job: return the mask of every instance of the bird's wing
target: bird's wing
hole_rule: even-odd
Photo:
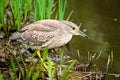
[[[34,44],[42,44],[46,42],[52,38],[56,35],[55,32],[48,32],[34,31],[30,31],[26,32],[25,30],[24,34],[23,32],[21,36],[22,38],[22,39],[30,42]]]
[[[20,32],[23,32],[27,30],[31,31],[32,30],[37,30],[40,31],[38,30],[43,31],[49,31],[47,32],[51,31],[50,32],[55,30],[59,28],[60,28],[61,25],[59,21],[55,20],[40,20],[42,21],[38,21],[33,23],[29,25],[28,25],[20,30]]]
[[[36,23],[32,23],[34,24],[31,24],[21,29],[22,34],[21,37],[23,40],[28,41],[34,44],[42,44],[46,42],[57,35],[58,35],[58,34],[60,31],[60,29],[55,27],[56,26],[53,26],[49,24]]]

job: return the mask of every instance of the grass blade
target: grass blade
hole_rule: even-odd
[[[48,48],[45,48],[42,54],[44,54],[38,58],[41,60],[41,61],[39,69],[35,72],[32,78],[32,80],[36,80],[41,73],[42,70],[45,66],[45,69],[49,69],[48,68],[44,62],[47,58],[48,50]],[[37,50],[37,52],[38,52],[38,51]]]
[[[20,27],[21,19],[21,5],[20,0],[10,0],[10,5],[12,12],[12,13],[14,20],[14,24],[18,31],[20,30],[21,26]]]
[[[63,20],[64,18],[64,16],[67,4],[67,0],[64,0],[64,2],[63,4],[63,0],[59,0],[58,3],[58,15],[59,13],[58,17],[59,15],[59,20]]]
[[[51,18],[52,10],[52,9],[54,5],[54,0],[48,0],[48,4],[47,11],[47,19],[50,19]]]
[[[70,20],[71,15],[73,14],[73,9],[68,16],[67,19],[68,20]]]
[[[5,10],[6,4],[6,0],[1,0],[0,5],[0,21],[2,25],[1,24],[0,29],[2,26],[4,30],[7,35],[7,29],[5,21]]]
[[[52,80],[53,77],[52,72],[52,64],[50,63],[52,63],[49,57],[48,60],[48,72],[49,80]]]
[[[0,80],[3,80],[3,73],[2,75],[0,70]]]
[[[70,70],[74,65],[77,61],[76,60],[72,60],[74,61],[68,66],[69,67],[65,69],[60,80],[66,80],[67,75]]]

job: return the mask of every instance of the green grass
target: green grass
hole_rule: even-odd
[[[54,0],[48,0],[48,4],[46,17],[48,18],[46,19],[50,19],[52,15],[52,11],[54,10],[52,10],[54,6]]]
[[[47,55],[47,51],[46,53],[47,49],[45,49],[43,53],[43,57],[40,58],[36,61],[38,62],[33,63],[32,61],[34,57],[35,54],[37,54],[37,52],[35,52],[31,59],[30,63],[29,65],[28,63],[28,66],[25,66],[25,63],[23,57],[21,57],[21,61],[23,62],[21,62],[23,64],[18,63],[20,62],[19,60],[17,60],[16,56],[12,55],[10,58],[10,63],[11,61],[9,71],[10,79],[12,80],[16,80],[20,79],[25,80],[32,80],[30,79],[35,80],[40,77],[42,71],[44,67],[44,63],[45,65],[44,61],[48,58],[46,57]],[[42,59],[45,60],[40,62],[39,62],[41,58]],[[38,68],[37,64],[41,64],[40,65]],[[18,76],[17,72],[19,72],[19,76]],[[30,64],[33,64],[32,67]],[[20,76],[21,74],[21,77],[18,77]],[[26,68],[27,67],[29,68]]]
[[[56,67],[53,68],[51,59],[49,57],[48,59],[48,72],[49,80],[53,80],[53,78],[55,74],[56,70],[55,72],[56,68],[55,70]]]
[[[45,19],[46,6],[46,0],[34,0],[34,21],[41,20],[41,19]]]
[[[59,0],[58,3],[58,10],[59,20],[63,20],[64,18],[66,8],[67,4],[67,0]]]
[[[71,69],[75,64],[77,61],[75,60],[73,60],[71,64],[65,69],[64,70],[62,76],[60,80],[67,80],[67,77],[66,79],[67,75]]]
[[[3,73],[2,75],[0,70],[0,80],[3,80]]]
[[[14,25],[17,29],[19,31],[21,27],[20,22],[21,24],[21,4],[20,0],[10,0],[10,5],[12,12]]]
[[[5,32],[6,34],[7,32],[7,30],[5,20],[5,12],[6,4],[6,0],[1,0],[0,3],[0,29],[3,28]]]
[[[67,80],[67,77],[66,79],[67,75],[71,69],[75,64],[77,61],[75,60],[73,60],[70,65],[66,68],[64,70],[60,79],[61,80]],[[60,67],[62,67],[64,60],[63,62],[64,58],[63,60],[64,52],[62,49],[60,56]]]
[[[43,0],[35,0],[34,3],[34,21],[45,19],[50,19],[51,18],[54,5],[55,5],[54,0],[47,0],[49,1]],[[65,13],[65,12],[67,4],[67,0],[58,0],[58,9],[55,15],[56,15],[56,18],[55,19],[63,20],[65,16],[64,17]],[[72,15],[70,13],[70,16],[68,18]],[[47,3],[49,4],[46,4]]]
[[[1,20],[0,24],[0,28],[3,28],[6,33],[11,30],[14,29],[18,30],[18,32],[21,28],[21,27],[25,26],[27,22],[31,22],[29,23],[36,21],[44,19],[56,19],[60,20],[65,19],[65,13],[67,4],[67,0],[59,0],[55,2],[55,0],[10,0],[8,4],[8,1],[6,0],[1,0],[0,7],[0,20]],[[68,20],[73,12],[72,10],[71,13],[68,15],[67,20]],[[6,3],[9,8],[10,9],[6,10],[7,9],[6,7]],[[5,14],[8,18],[5,19]],[[56,8],[58,10],[53,10]],[[58,3],[58,5],[55,4]]]
[[[65,12],[67,4],[67,0],[59,0],[57,1],[58,5],[57,6],[55,0],[12,0],[8,1],[11,3],[7,4],[7,5],[10,8],[8,12],[6,12],[6,2],[8,0],[1,0],[0,7],[0,28],[3,28],[5,33],[6,33],[10,30],[15,29],[19,31],[23,25],[24,26],[27,22],[32,22],[44,19],[49,19],[54,18],[52,19],[57,19],[61,20],[66,18],[63,17],[65,16]],[[23,59],[22,54],[19,54],[20,58],[20,60],[19,61],[15,55],[11,55],[10,58],[9,75],[10,79],[13,80],[35,80],[39,78],[40,78],[44,79],[43,70],[44,69],[46,70],[49,77],[49,80],[53,80],[53,79],[55,76],[58,80],[57,73],[57,67],[58,65],[62,65],[63,60],[62,59],[64,51],[63,53],[62,51],[61,57],[60,64],[56,65],[53,65],[53,63],[49,57],[48,59],[48,50],[47,48],[43,51],[42,55],[39,55],[41,53],[38,51],[36,51],[33,55],[30,60],[30,62],[31,63],[27,65],[29,66],[24,65],[26,64],[24,58]],[[62,79],[60,80],[66,79],[67,74],[72,67],[75,63],[77,61],[73,61],[69,66],[69,67],[64,70],[63,74],[60,79]],[[36,54],[38,54],[39,57],[39,59],[34,63],[32,62]],[[4,75],[1,72],[0,74],[0,80],[2,80],[2,79]],[[55,7],[59,8],[53,12],[53,8],[55,8]],[[72,13],[73,12],[71,12],[68,17],[67,20],[69,19]],[[7,16],[9,16],[9,18],[5,19],[5,15]],[[20,53],[20,51],[19,49],[17,53]],[[7,15],[5,14],[9,13],[11,14]],[[30,64],[31,64],[34,64],[31,66]],[[38,66],[36,65],[41,64]],[[47,59],[47,64],[46,62]],[[10,27],[7,27],[8,26]]]
[[[35,56],[36,55],[41,52],[37,51],[33,54],[33,55],[30,60],[30,61],[29,65],[28,62],[26,67],[25,64],[26,64],[23,57],[21,56],[19,61],[15,55],[11,55],[10,58],[9,76],[10,74],[9,78],[12,80],[36,80],[41,78],[43,79],[47,78],[46,77],[42,75],[45,74],[43,71],[47,72],[47,73],[49,80],[53,80],[53,78],[56,78],[60,80],[67,80],[67,78],[66,78],[68,73],[72,67],[73,67],[76,62],[76,60],[73,60],[73,62],[71,62],[71,64],[66,68],[64,70],[61,77],[60,78],[56,75],[58,75],[57,71],[57,69],[58,71],[57,66],[64,65],[61,63],[59,64],[53,64],[53,63],[49,57],[48,56],[48,51],[47,47],[46,50],[45,48],[41,55],[36,62],[33,62],[33,60]],[[1,78],[0,80],[4,77],[2,76],[4,75],[0,74],[0,78]],[[19,56],[21,55],[20,53]],[[61,55],[63,55],[62,53]],[[62,62],[62,60],[60,61]]]
[[[26,22],[29,18],[30,16],[31,18],[32,11],[32,7],[33,3],[32,5],[33,0],[21,0],[21,7],[23,19],[22,19],[25,24]]]
[[[23,17],[23,21],[27,22],[25,21],[27,21],[27,17],[29,17],[32,13],[31,14],[32,10],[32,1],[34,0],[21,0],[21,5]]]

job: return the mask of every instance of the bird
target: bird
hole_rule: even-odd
[[[80,35],[80,36],[88,38],[88,36],[80,30],[79,31],[79,27],[74,23],[70,21],[66,20],[59,20],[51,19],[48,19],[44,20],[40,20],[32,23],[22,28],[18,31],[12,34],[9,38],[10,41],[15,40],[19,42],[28,46],[30,47],[28,48],[43,50],[46,46],[49,49],[57,48],[65,45],[71,40],[73,35]]]

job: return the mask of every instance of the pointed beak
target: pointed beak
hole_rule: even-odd
[[[81,35],[83,37],[88,38],[88,36],[86,34],[79,30],[76,31],[77,35]]]

